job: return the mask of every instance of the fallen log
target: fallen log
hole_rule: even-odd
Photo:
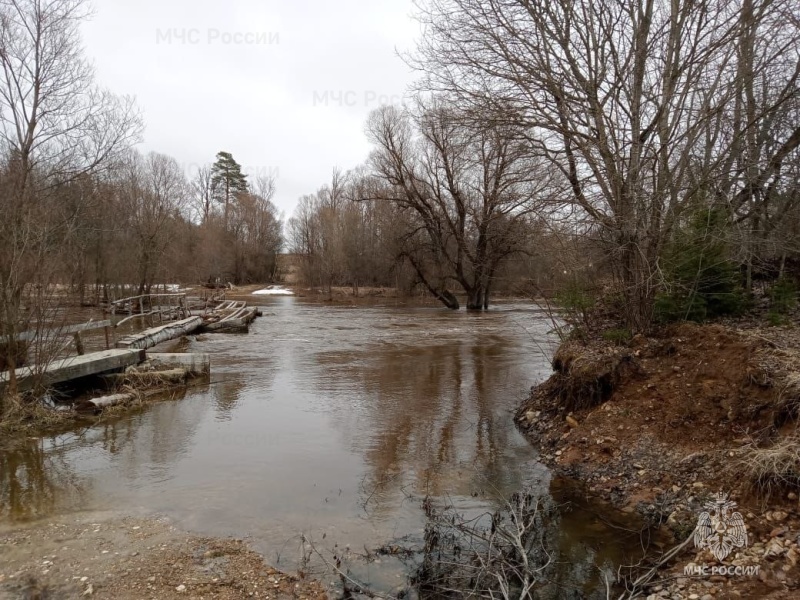
[[[233,319],[231,320],[214,322],[203,326],[200,330],[200,333],[248,333],[248,324],[239,319]]]
[[[160,343],[181,337],[190,333],[199,328],[203,323],[202,317],[195,316],[178,321],[149,329],[139,333],[123,337],[116,344],[118,348],[134,348],[145,349],[150,348]]]
[[[83,401],[75,405],[75,411],[83,413],[97,413],[108,407],[127,403],[135,399],[137,394],[131,393],[119,393],[99,397]]]
[[[215,322],[205,323],[200,329],[200,333],[247,333],[249,325],[257,316],[257,309],[254,307],[250,307],[242,310],[239,316],[232,318],[225,318]]]

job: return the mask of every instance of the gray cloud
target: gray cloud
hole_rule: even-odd
[[[277,174],[276,205],[289,216],[299,196],[313,191],[328,179],[334,165],[349,169],[365,159],[369,150],[363,129],[368,112],[382,103],[400,102],[415,76],[396,55],[396,50],[411,50],[419,27],[411,17],[412,0],[347,0],[332,2],[321,0],[231,0],[225,3],[208,0],[94,0],[95,16],[84,28],[86,52],[95,62],[99,83],[121,94],[135,95],[144,115],[147,127],[142,148],[172,154],[187,170],[212,161],[217,150],[228,150],[252,174]]]

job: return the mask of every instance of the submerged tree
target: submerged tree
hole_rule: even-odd
[[[373,200],[389,202],[403,210],[412,225],[405,235],[402,256],[410,262],[422,284],[448,308],[460,308],[451,284],[467,293],[467,309],[488,309],[491,289],[498,269],[508,257],[529,247],[528,239],[535,214],[542,215],[551,198],[553,179],[532,155],[527,139],[517,127],[487,121],[478,124],[446,102],[438,101],[411,114],[390,106],[379,109],[370,116],[367,130],[375,146],[370,162],[375,175],[384,185],[376,187],[371,196]]]

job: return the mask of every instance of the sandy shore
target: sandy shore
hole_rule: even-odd
[[[0,600],[37,599],[67,599],[86,597],[114,600],[177,599],[303,598],[317,600],[327,597],[322,585],[314,581],[306,581],[280,572],[265,564],[262,557],[240,540],[199,537],[180,531],[164,520],[134,518],[105,513],[80,513],[20,526],[0,525]]]

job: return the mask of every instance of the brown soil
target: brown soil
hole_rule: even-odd
[[[516,416],[519,424],[541,451],[541,460],[559,472],[583,483],[588,494],[601,498],[626,512],[638,512],[645,520],[682,543],[692,532],[705,503],[721,490],[738,503],[750,535],[751,555],[769,555],[761,561],[761,579],[731,580],[712,589],[736,597],[798,598],[800,584],[797,539],[800,529],[797,481],[772,478],[768,472],[755,473],[752,458],[763,447],[771,447],[795,431],[799,396],[790,383],[800,361],[800,332],[791,328],[736,328],[732,326],[681,324],[650,338],[637,336],[626,345],[614,347],[599,340],[589,343],[566,342],[555,355],[553,376],[532,391],[531,398]],[[674,576],[689,562],[714,562],[706,551],[697,552],[692,545],[673,565]],[[770,554],[769,547],[776,538],[783,546]],[[663,585],[659,597],[673,597]],[[708,588],[697,590],[699,599],[709,594]],[[692,583],[683,583],[687,595]],[[772,494],[764,495],[768,483]]]
[[[86,597],[120,600],[204,598],[226,600],[249,598],[287,599],[292,598],[322,599],[327,597],[321,584],[287,575],[265,565],[262,557],[239,540],[196,537],[180,532],[163,520],[120,518],[111,514],[86,514],[10,529],[0,529],[0,600],[25,599],[56,600]]]

